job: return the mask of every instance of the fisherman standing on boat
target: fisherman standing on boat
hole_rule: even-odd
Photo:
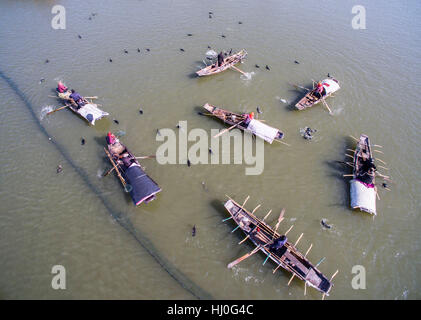
[[[56,89],[59,93],[63,93],[67,91],[68,89],[60,80],[58,83],[57,89]]]
[[[217,65],[218,67],[222,66],[222,65],[224,61],[224,56],[222,52],[222,51],[218,54],[217,59]]]
[[[326,95],[326,90],[323,86],[321,82],[318,82],[316,89],[314,92],[314,96],[318,97],[316,98],[321,98]]]
[[[73,89],[70,91],[72,92],[69,97],[69,98],[73,100],[74,101],[72,102],[77,104],[77,109],[79,109],[86,104],[85,100],[81,97],[79,93],[75,92],[75,90]]]

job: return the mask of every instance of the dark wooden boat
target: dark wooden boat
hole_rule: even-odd
[[[217,67],[217,63],[215,63],[200,70],[195,73],[199,76],[206,76],[211,75],[222,72],[240,62],[245,58],[247,54],[246,50],[242,49],[241,51],[225,58],[223,63],[221,66]]]
[[[67,92],[61,93],[57,92],[58,97],[66,102],[66,106],[70,109],[75,113],[79,115],[91,124],[94,125],[96,120],[98,120],[104,117],[110,114],[98,108],[97,104],[95,104],[91,101],[85,99],[87,103],[83,106],[78,109],[75,105],[71,103],[70,94],[72,93],[69,91],[65,91]]]
[[[137,159],[117,138],[114,144],[109,144],[107,141],[107,146],[104,150],[126,191],[129,192],[133,201],[136,206],[144,202],[147,203],[155,199],[157,193],[161,191],[161,189],[156,182],[147,175]]]
[[[375,172],[376,168],[374,164],[370,142],[368,136],[364,134],[361,134],[354,153],[353,166],[353,178],[350,182],[350,189],[351,207],[354,209],[358,209],[376,215],[376,196],[377,190],[375,184]]]
[[[298,110],[302,110],[313,106],[317,104],[322,101],[322,98],[314,95],[316,89],[313,89],[308,92],[295,106]],[[326,95],[323,97],[325,98],[329,97],[331,95],[335,92],[340,89],[339,82],[339,81],[333,78],[328,78],[322,81],[321,81],[323,86],[326,91]]]
[[[256,119],[252,119],[247,125],[243,122],[245,119],[246,115],[231,112],[206,103],[203,107],[209,112],[213,115],[221,120],[231,126],[238,124],[236,128],[246,131],[248,131],[257,136],[270,143],[276,140],[280,141],[284,136],[283,132],[278,129],[269,126]]]
[[[267,256],[265,262],[270,258],[277,266],[274,272],[280,267],[292,273],[296,277],[304,281],[306,285],[314,288],[325,295],[328,295],[333,285],[332,280],[337,273],[335,273],[329,281],[306,257],[311,247],[304,256],[296,247],[296,246],[301,237],[293,245],[288,241],[280,248],[274,250],[271,246],[274,239],[278,239],[281,235],[276,230],[282,220],[281,215],[275,230],[262,220],[256,217],[253,213],[248,211],[242,206],[230,198],[224,205],[231,217],[225,220],[232,219],[247,236],[247,238],[257,247],[249,255],[253,254],[258,251],[262,252]],[[237,260],[241,261],[244,256]]]

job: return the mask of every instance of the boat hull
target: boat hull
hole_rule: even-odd
[[[247,56],[247,53],[244,49],[239,52],[235,54],[224,59],[224,63],[219,67],[217,67],[216,63],[215,63],[196,72],[197,75],[201,77],[202,76],[207,76],[215,74],[222,72],[240,62]]]

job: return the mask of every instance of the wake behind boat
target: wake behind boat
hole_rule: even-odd
[[[278,129],[269,126],[256,119],[252,119],[246,114],[239,114],[228,111],[206,103],[203,107],[214,116],[220,119],[231,126],[236,125],[236,127],[244,131],[248,131],[257,136],[270,143],[271,144],[275,140],[280,141],[284,136],[283,132]]]
[[[242,49],[242,50],[224,59],[220,65],[218,61],[213,64],[202,69],[195,73],[199,76],[206,76],[211,75],[222,72],[240,62],[246,57],[247,53],[245,49]]]
[[[90,124],[95,125],[95,121],[110,114],[98,108],[97,104],[95,104],[91,101],[88,101],[88,99],[80,96],[78,93],[73,90],[69,90],[60,82],[56,91],[59,98],[65,101],[65,106],[61,108],[67,107],[90,123]],[[51,113],[60,109],[60,108],[51,112]]]

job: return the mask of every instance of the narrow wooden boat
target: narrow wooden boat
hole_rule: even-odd
[[[313,106],[317,104],[322,101],[322,99],[314,95],[316,88],[313,88],[315,89],[309,91],[295,106],[298,110],[302,110]],[[339,82],[339,81],[333,78],[328,78],[321,81],[323,86],[326,91],[326,95],[323,97],[326,98],[330,96],[335,92],[340,89]]]
[[[72,104],[69,95],[70,97],[71,91],[66,91],[68,92],[61,93],[57,92],[58,97],[66,102],[67,107],[70,109],[74,112],[79,115],[91,124],[95,126],[95,121],[101,119],[101,118],[109,115],[110,114],[98,108],[98,106],[91,101],[85,100],[89,102],[87,103],[78,109],[76,106]]]
[[[304,256],[295,246],[301,238],[297,240],[296,244],[292,244],[286,239],[281,248],[272,248],[275,239],[281,238],[281,234],[276,230],[282,220],[281,215],[275,230],[270,226],[260,219],[232,199],[230,198],[224,205],[231,217],[225,220],[232,219],[247,236],[247,237],[256,247],[252,252],[262,251],[266,256],[265,263],[269,258],[275,263],[277,267],[274,272],[280,267],[290,272],[299,279],[303,280],[305,284],[316,289],[325,295],[328,295],[333,285],[332,280],[336,272],[329,281],[306,257],[311,247]]]
[[[353,162],[353,178],[350,182],[350,189],[351,207],[354,209],[358,209],[376,215],[376,196],[377,190],[375,184],[375,171],[376,169],[373,158],[369,139],[367,135],[361,134],[355,150]]]
[[[137,159],[127,148],[126,146],[117,139],[115,139],[114,143],[107,143],[107,148],[103,148],[126,191],[129,192],[133,201],[136,206],[144,202],[147,203],[155,199],[157,193],[161,191],[161,189],[156,182],[147,175]]]
[[[238,124],[237,127],[238,128],[245,131],[248,131],[257,136],[270,143],[270,144],[275,140],[279,140],[283,139],[284,135],[280,130],[269,126],[256,119],[253,119],[247,124],[244,122],[246,115],[231,112],[206,103],[203,107],[209,112],[216,117],[220,119],[225,123],[231,126]]]
[[[206,76],[211,75],[222,72],[240,62],[245,58],[247,54],[246,50],[242,49],[241,51],[225,58],[223,64],[219,67],[217,66],[217,62],[198,71],[195,73],[199,76]]]

